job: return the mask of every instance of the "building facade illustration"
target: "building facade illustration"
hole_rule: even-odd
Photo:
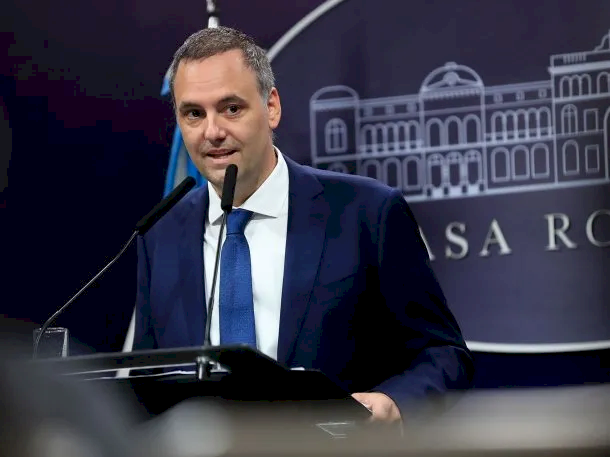
[[[361,100],[354,90],[346,86],[327,86],[315,92],[310,99],[311,158],[313,167],[372,177],[401,190],[408,201],[421,201],[459,197],[482,196],[610,183],[609,149],[610,119],[610,31],[592,51],[554,55],[550,56],[549,80],[487,87],[472,68],[452,62],[434,70],[424,80],[417,94]]]

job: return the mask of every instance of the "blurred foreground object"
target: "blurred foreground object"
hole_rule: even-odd
[[[507,454],[522,455],[610,455],[610,385],[553,388],[474,391],[468,394],[450,410],[435,420],[420,426],[415,424],[404,434],[410,445],[411,451],[429,453],[463,453],[485,455]]]
[[[118,457],[134,455],[130,450],[127,430],[132,422],[126,412],[122,400],[100,386],[95,386],[57,375],[24,358],[0,343],[0,456],[21,457],[69,457],[73,456]]]
[[[188,401],[160,416],[143,428],[139,439],[148,443],[147,456],[203,456],[353,456],[440,456],[610,456],[610,386],[478,392],[474,391],[457,402],[453,409],[440,415],[436,413],[406,422],[402,436],[382,427],[361,425],[357,433],[352,433],[345,439],[312,439],[313,434],[304,432],[296,416],[246,412],[237,418],[215,413],[205,402]],[[173,453],[165,453],[171,448]]]
[[[118,390],[114,381],[86,381],[56,373],[49,364],[24,358],[19,352],[5,351],[0,344],[0,457],[93,456],[201,457],[220,456],[411,456],[415,457],[438,456],[610,456],[610,385],[559,388],[474,391],[446,398],[445,407],[420,407],[417,414],[406,414],[403,429],[359,421],[343,424],[311,421],[312,417],[326,418],[328,410],[305,409],[301,402],[231,401],[218,397],[193,396],[170,407],[162,413],[144,419],[137,407],[141,400],[134,390]]]

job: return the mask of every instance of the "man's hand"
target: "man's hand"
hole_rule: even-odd
[[[393,423],[401,420],[400,412],[397,406],[393,400],[385,394],[377,392],[368,392],[364,393],[355,393],[351,396],[372,411],[372,421],[382,421],[388,423]]]

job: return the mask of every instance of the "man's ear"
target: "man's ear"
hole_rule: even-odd
[[[278,126],[281,118],[281,104],[279,94],[275,87],[270,91],[267,102],[268,118],[269,127],[273,130]]]

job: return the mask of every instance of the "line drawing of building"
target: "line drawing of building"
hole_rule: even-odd
[[[469,67],[450,62],[432,71],[423,81],[417,94],[361,100],[351,87],[339,85],[323,87],[310,97],[310,132],[312,166],[318,168],[372,177],[402,191],[408,202],[550,190],[567,187],[606,184],[610,182],[610,29],[597,47],[590,51],[550,55],[549,80],[485,87],[479,74]]]

